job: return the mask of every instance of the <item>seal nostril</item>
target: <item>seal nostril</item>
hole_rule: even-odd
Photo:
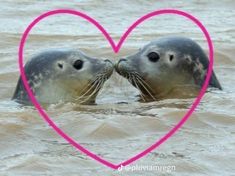
[[[110,63],[112,62],[108,59],[103,60],[106,62],[110,62]]]
[[[125,61],[128,61],[126,59],[122,58],[118,61],[120,62]]]

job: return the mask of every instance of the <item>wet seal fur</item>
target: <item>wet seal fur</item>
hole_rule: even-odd
[[[28,83],[36,98],[40,103],[48,104],[62,102],[73,102],[81,104],[87,104],[94,103],[97,95],[99,91],[102,87],[104,83],[111,75],[113,71],[113,65],[111,61],[107,60],[103,60],[90,57],[86,55],[82,52],[78,50],[50,50],[41,53],[33,57],[25,64],[24,68]],[[12,99],[22,104],[26,104],[31,105],[31,102],[27,93],[24,87],[23,81],[20,77],[18,83],[16,87],[15,92]]]
[[[120,59],[115,65],[116,71],[122,76],[128,79],[129,82],[135,87],[140,90],[141,94],[142,100],[149,101],[165,98],[181,98],[194,97],[199,91],[203,84],[206,77],[207,70],[209,63],[208,57],[207,56],[199,45],[191,39],[183,37],[164,37],[151,42],[134,54]],[[222,88],[213,70],[213,72],[209,84],[210,87],[214,87],[222,90]]]

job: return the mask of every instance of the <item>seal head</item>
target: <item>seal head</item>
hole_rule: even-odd
[[[194,97],[198,93],[204,82],[206,75],[209,62],[208,58],[200,46],[191,39],[182,37],[164,37],[151,42],[134,54],[121,59],[116,63],[115,68],[118,73],[129,80],[129,82],[141,91],[142,100],[155,100],[163,98],[177,98]],[[210,81],[209,86],[222,89],[220,84],[213,71]]]
[[[113,64],[108,60],[102,60],[90,57],[86,55],[82,52],[78,50],[54,50],[52,51],[47,51],[39,54],[28,61],[24,67],[25,73],[28,83],[36,98],[40,103],[48,104],[62,102],[73,102],[83,104],[94,103],[97,95],[99,91],[102,87],[104,83],[111,75],[113,71]],[[20,77],[13,97],[17,102],[25,104],[31,104],[29,97],[25,89],[21,78]]]

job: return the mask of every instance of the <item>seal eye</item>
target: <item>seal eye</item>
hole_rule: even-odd
[[[80,70],[83,66],[83,61],[81,60],[76,60],[73,65],[74,68],[78,70]]]
[[[155,52],[150,52],[147,56],[150,61],[153,62],[157,62],[160,58],[159,54]]]

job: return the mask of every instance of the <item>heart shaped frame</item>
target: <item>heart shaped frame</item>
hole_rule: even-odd
[[[198,19],[186,12],[174,9],[165,9],[154,11],[143,16],[133,23],[126,31],[120,39],[118,43],[116,44],[106,30],[95,20],[84,13],[75,10],[65,9],[59,9],[46,12],[39,16],[30,23],[24,32],[21,38],[19,46],[18,55],[18,62],[21,76],[23,83],[30,98],[33,104],[45,121],[63,138],[73,146],[80,151],[84,153],[95,160],[113,169],[117,169],[121,166],[126,166],[146,155],[158,147],[173,135],[176,131],[180,129],[184,123],[188,120],[190,116],[198,105],[206,91],[212,73],[213,63],[213,58],[214,54],[212,41],[208,32],[202,23]],[[177,15],[185,17],[190,20],[198,26],[203,33],[207,41],[209,50],[209,66],[207,71],[207,75],[203,85],[197,97],[192,104],[190,108],[181,120],[169,131],[148,148],[136,155],[124,161],[119,164],[114,164],[108,161],[88,150],[82,146],[62,130],[59,128],[47,114],[36,99],[33,93],[28,84],[23,65],[23,53],[25,43],[28,36],[33,27],[39,22],[47,17],[57,14],[68,14],[77,16],[86,20],[91,23],[101,31],[101,32],[108,41],[112,48],[115,53],[118,53],[123,43],[126,39],[133,29],[146,20],[158,15],[168,14]]]

